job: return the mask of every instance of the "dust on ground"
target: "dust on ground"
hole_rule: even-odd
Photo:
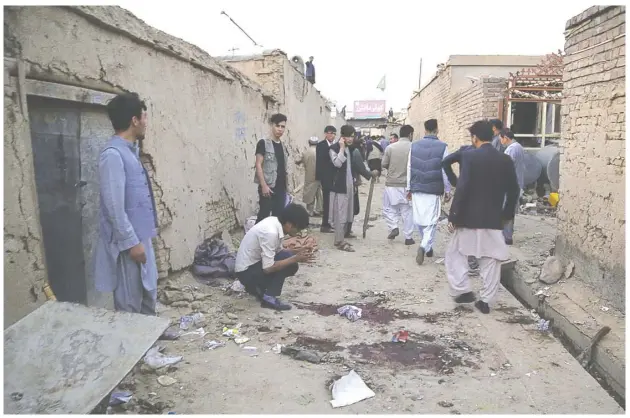
[[[455,305],[449,295],[443,264],[434,263],[443,256],[448,235],[443,225],[439,227],[434,258],[427,258],[423,266],[416,266],[415,259],[416,245],[407,248],[401,238],[390,242],[380,213],[383,184],[376,184],[372,208],[373,226],[367,232],[367,238],[354,240],[355,254],[334,250],[331,234],[320,234],[316,225],[311,231],[318,241],[320,254],[313,265],[301,265],[297,275],[286,280],[282,297],[294,305],[294,310],[280,313],[264,309],[249,295],[228,290],[231,281],[219,279],[211,286],[199,283],[188,271],[173,275],[160,285],[160,316],[171,318],[175,325],[181,316],[201,311],[204,319],[189,331],[203,327],[204,336],[188,335],[174,341],[159,341],[166,355],[182,355],[184,360],[173,366],[155,371],[140,362],[120,385],[133,393],[132,402],[115,409],[114,413],[352,413],[618,413],[623,412],[599,385],[552,336],[540,337],[535,325],[525,320],[530,313],[501,287],[496,308],[484,316],[469,305]],[[330,383],[354,369],[375,393],[375,397],[341,409],[331,408]],[[337,314],[337,307],[353,305],[362,309],[362,318],[353,322]],[[224,327],[232,328],[240,324],[240,335],[250,339],[240,345],[222,335]],[[392,343],[393,334],[402,329],[410,332],[407,343]],[[224,341],[226,346],[211,350],[204,349],[206,341]],[[162,374],[174,378],[176,383],[163,387],[157,380]],[[354,224],[355,234],[360,235],[363,221],[363,211]],[[361,209],[365,208],[366,191],[364,185],[361,190]],[[479,288],[479,279],[474,279],[474,287]]]

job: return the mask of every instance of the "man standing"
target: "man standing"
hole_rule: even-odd
[[[433,244],[438,221],[441,211],[441,196],[444,195],[447,202],[450,198],[450,185],[445,173],[442,168],[442,161],[448,155],[447,144],[438,139],[438,125],[437,120],[431,119],[424,122],[425,136],[420,140],[412,143],[408,161],[407,176],[407,189],[411,197],[414,224],[419,227],[422,238],[415,261],[420,265],[424,262],[424,256],[433,257]]]
[[[480,300],[474,304],[484,314],[489,313],[489,306],[496,297],[500,281],[501,261],[509,259],[509,252],[502,233],[504,222],[514,218],[514,208],[518,199],[519,188],[513,163],[506,155],[499,152],[491,145],[492,129],[490,122],[478,120],[469,129],[475,149],[462,153],[461,173],[449,215],[449,230],[454,233],[446,251],[445,262],[451,294],[457,303],[469,303],[475,300],[468,275],[467,257],[474,256],[479,260],[483,286]]]
[[[508,155],[513,161],[515,168],[517,180],[519,187],[519,199],[522,194],[525,186],[524,184],[525,166],[525,152],[522,146],[514,140],[514,134],[510,131],[504,129],[501,133],[501,144],[506,147],[504,153]],[[505,223],[505,226],[503,232],[506,244],[511,245],[513,244],[514,220],[510,220]],[[515,215],[518,210],[518,203],[515,207]]]
[[[350,125],[343,125],[340,130],[340,140],[331,146],[329,152],[330,158],[335,168],[330,196],[330,216],[334,224],[335,235],[334,242],[335,247],[342,251],[350,252],[354,252],[352,246],[344,239],[348,231],[348,223],[351,222],[354,216],[354,201],[353,197],[354,182],[351,170],[351,155],[349,147],[353,142],[355,133],[355,129]]]
[[[256,223],[271,215],[278,217],[285,206],[287,187],[287,171],[286,162],[288,159],[288,154],[281,140],[286,128],[287,116],[278,113],[273,115],[270,119],[270,130],[272,139],[264,138],[257,143],[255,154],[256,154],[255,171],[254,182],[259,185],[258,189],[259,197],[259,210]]]
[[[332,227],[329,220],[330,210],[330,195],[333,181],[336,169],[332,162],[329,152],[331,147],[336,143],[336,128],[333,126],[326,126],[325,131],[325,140],[318,143],[316,147],[316,180],[320,181],[322,187],[323,203],[323,208],[321,233],[332,233]]]
[[[400,139],[386,148],[382,162],[382,167],[387,170],[386,185],[383,197],[383,214],[386,220],[389,232],[388,239],[393,240],[399,235],[399,230],[398,225],[401,217],[403,222],[403,230],[405,238],[405,245],[411,245],[415,244],[413,237],[413,219],[410,202],[407,198],[407,168],[410,149],[414,131],[412,126],[408,125],[403,125],[400,130]]]
[[[312,56],[308,58],[310,59],[306,63],[306,70],[305,74],[306,78],[311,84],[315,84],[315,68],[313,63],[314,57]]]
[[[503,122],[498,119],[492,119],[490,122],[492,126],[493,136],[492,142],[492,146],[500,152],[504,152],[505,148],[502,144],[500,134],[503,128]]]
[[[97,290],[104,292],[113,292],[115,310],[156,316],[157,278],[158,274],[152,239],[157,236],[157,218],[154,199],[149,177],[139,159],[139,141],[144,140],[147,126],[147,107],[135,92],[117,96],[108,103],[107,111],[115,133],[100,154],[99,163],[100,198],[99,235],[95,252],[95,282]]]
[[[240,245],[235,259],[235,274],[248,293],[252,294],[261,300],[261,306],[277,310],[291,310],[291,305],[283,302],[279,299],[285,279],[296,274],[298,270],[298,263],[312,260],[313,254],[304,250],[294,255],[291,251],[283,250],[282,243],[285,235],[295,236],[298,232],[308,227],[309,221],[308,213],[302,206],[295,204],[289,204],[278,217],[270,216],[258,223],[247,232]]]
[[[319,142],[318,137],[313,137],[309,139],[309,147],[302,152],[298,160],[296,160],[296,164],[299,165],[303,164],[305,171],[303,195],[303,200],[306,205],[309,216],[319,215],[322,211],[322,194],[320,181],[316,180],[316,148]]]

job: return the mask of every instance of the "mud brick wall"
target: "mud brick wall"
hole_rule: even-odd
[[[620,309],[625,310],[625,109],[626,105],[625,82],[625,7],[595,6],[569,20],[566,27],[564,82],[562,109],[562,128],[563,150],[560,162],[560,175],[562,180],[558,218],[557,252],[562,258],[575,262],[577,278],[593,286],[598,293]]]
[[[275,65],[268,77],[278,80],[270,93],[241,72],[212,57],[197,47],[149,26],[124,9],[110,6],[26,7],[15,6],[4,8],[4,29],[5,60],[23,62],[26,80],[38,80],[111,93],[136,91],[147,101],[149,117],[147,140],[143,142],[142,158],[149,172],[158,208],[159,235],[155,241],[160,278],[192,265],[195,247],[206,238],[224,230],[239,226],[256,211],[258,200],[256,187],[253,181],[254,151],[257,140],[268,133],[268,117],[279,110],[286,112],[289,118],[289,131],[285,139],[292,156],[307,147],[309,137],[320,133],[331,117],[324,98],[309,84],[300,83],[301,74],[286,71],[289,60],[279,52],[269,58]],[[41,286],[47,276],[34,175],[28,112],[15,81],[16,77],[5,71],[4,141],[5,183],[4,231],[5,243],[5,327],[18,320],[45,301]],[[295,184],[302,175],[290,161],[288,167],[291,180]]]
[[[438,119],[439,137],[448,144],[450,153],[462,146],[470,144],[470,136],[467,129],[477,120],[487,118],[498,118],[499,100],[503,97],[507,83],[504,78],[482,78],[474,84],[467,88],[456,90],[451,89],[451,72],[449,66],[440,73],[413,98],[409,107],[408,119],[415,130],[415,137],[420,138],[424,133],[424,121],[433,118]]]

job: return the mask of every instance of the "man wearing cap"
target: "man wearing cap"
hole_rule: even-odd
[[[299,158],[295,161],[298,166],[303,164],[305,171],[303,197],[303,201],[307,206],[307,210],[310,216],[319,216],[322,211],[322,198],[321,183],[316,178],[316,150],[319,140],[316,136],[309,139],[309,147],[304,150],[299,156]]]
[[[318,143],[316,147],[316,166],[315,179],[320,182],[323,196],[323,208],[321,232],[326,233],[332,233],[332,227],[329,222],[330,206],[330,194],[336,169],[332,162],[329,152],[331,147],[336,143],[336,127],[327,125],[324,131],[325,135],[325,140]]]

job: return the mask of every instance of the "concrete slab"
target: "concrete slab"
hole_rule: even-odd
[[[162,318],[116,312],[98,308],[89,308],[82,305],[50,301],[7,329],[4,334],[4,412],[10,414],[89,414],[103,398],[107,396],[141,358],[168,326],[169,321]]]

